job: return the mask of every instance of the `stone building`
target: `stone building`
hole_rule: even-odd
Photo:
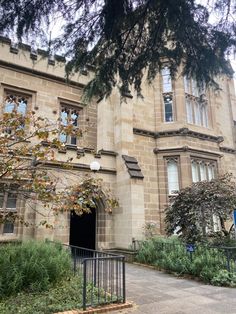
[[[95,212],[80,219],[64,214],[53,230],[48,229],[18,226],[5,227],[0,225],[0,240],[36,238],[36,239],[51,238],[74,244],[99,248],[129,247],[133,239],[142,239],[144,223],[155,222],[158,233],[164,234],[164,209],[172,195],[179,189],[199,180],[209,180],[220,173],[231,172],[236,175],[235,153],[236,155],[234,121],[236,114],[235,92],[233,81],[225,77],[218,78],[220,90],[199,90],[194,80],[178,75],[176,80],[172,82],[167,65],[163,65],[163,69],[150,86],[143,81],[143,99],[127,96],[125,101],[121,102],[119,93],[115,89],[109,98],[85,105],[81,100],[82,91],[92,74],[86,71],[74,75],[68,84],[65,79],[64,59],[58,56],[47,58],[42,50],[33,51],[30,46],[21,44],[19,48],[11,45],[11,41],[1,37],[0,50],[0,95],[2,111],[6,110],[4,100],[8,93],[27,99],[27,105],[23,110],[35,110],[42,116],[46,116],[52,120],[67,115],[75,115],[79,125],[83,125],[89,118],[90,126],[82,139],[66,138],[66,153],[58,153],[58,160],[63,161],[72,155],[75,165],[73,173],[54,170],[68,182],[75,180],[77,175],[89,171],[89,165],[94,159],[99,161],[101,168],[96,175],[104,180],[104,184],[110,188],[119,201],[119,206],[111,213],[106,213],[100,205]],[[23,213],[27,217],[36,222],[38,218],[37,209],[34,213],[16,200],[15,208]],[[89,243],[84,242],[86,238],[90,239]]]

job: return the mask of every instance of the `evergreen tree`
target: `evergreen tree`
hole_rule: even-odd
[[[235,46],[236,38],[236,28],[233,16],[236,8],[235,0],[210,0],[200,3],[194,0],[65,0],[0,0],[0,31],[16,32],[19,40],[25,35],[40,35],[52,19],[58,18],[60,14],[64,21],[64,32],[62,36],[53,42],[48,43],[50,49],[62,48],[69,59],[67,66],[67,73],[83,69],[89,64],[94,66],[95,75],[86,88],[87,97],[94,95],[101,97],[109,94],[116,84],[120,89],[122,93],[126,93],[132,85],[140,96],[141,93],[141,82],[144,75],[150,83],[162,66],[163,61],[168,62],[173,77],[182,62],[184,74],[195,77],[199,84],[215,84],[214,78],[220,74],[232,75],[232,69],[225,58]],[[209,17],[214,14],[216,22],[212,24],[209,23]]]

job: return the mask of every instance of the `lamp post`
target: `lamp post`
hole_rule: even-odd
[[[94,161],[90,163],[90,170],[94,172],[95,173],[100,170],[101,165],[100,164],[98,161]]]

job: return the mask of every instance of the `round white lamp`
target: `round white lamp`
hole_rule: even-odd
[[[90,170],[94,172],[94,173],[100,170],[101,165],[100,164],[98,161],[94,161],[90,163]]]

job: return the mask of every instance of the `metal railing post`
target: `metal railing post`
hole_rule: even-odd
[[[123,287],[123,303],[127,302],[126,301],[126,291],[125,276],[125,257],[122,257],[122,277],[123,283],[122,281]]]
[[[87,280],[87,264],[86,262],[88,261],[84,260],[83,263],[83,310],[86,310],[86,302],[87,294],[86,296]]]
[[[97,278],[97,253],[95,253],[94,268],[94,286],[96,286]]]

